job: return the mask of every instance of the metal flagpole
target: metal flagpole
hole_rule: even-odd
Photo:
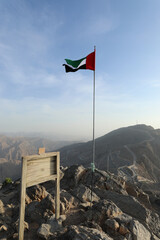
[[[91,166],[92,172],[91,187],[91,206],[92,204],[92,200],[93,184],[93,173],[95,170],[95,69],[94,67],[93,76],[93,142],[92,149],[93,147],[92,151],[93,149],[92,156],[92,161]],[[96,46],[94,46],[94,51],[96,54]]]
[[[93,171],[94,171],[95,165],[95,68],[93,74],[94,75],[93,78],[93,162],[92,163],[93,167]],[[94,46],[94,52],[96,52],[96,46]]]

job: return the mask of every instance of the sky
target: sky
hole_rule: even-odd
[[[80,70],[74,73],[65,73],[63,65],[65,57],[74,60],[85,57],[94,50],[94,44],[96,48],[96,103],[95,136],[99,137],[117,128],[138,124],[150,125],[156,128],[160,128],[160,30],[160,0],[121,0],[83,0],[79,1],[71,0],[0,0],[0,7],[0,132],[49,132],[62,139],[92,139],[93,70]]]

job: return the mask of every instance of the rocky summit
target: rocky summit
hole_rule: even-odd
[[[160,199],[158,193],[151,190],[147,192],[143,191],[140,186],[133,184],[133,182],[109,172],[96,169],[93,175],[93,186],[92,203],[91,200],[91,187],[92,173],[90,168],[86,168],[78,165],[74,165],[65,168],[61,167],[61,183],[60,206],[60,218],[56,221],[55,214],[55,182],[51,181],[28,188],[26,193],[25,222],[24,240],[42,239],[49,240],[53,239],[58,240],[119,240],[156,240],[160,239]],[[20,179],[14,182],[3,186],[0,191],[0,240],[14,239],[18,239],[19,210],[20,202]]]

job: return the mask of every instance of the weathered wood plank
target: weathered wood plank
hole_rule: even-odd
[[[18,235],[19,238],[17,239],[22,240],[24,239],[24,225],[25,209],[25,204],[26,188],[26,181],[27,165],[27,161],[24,159],[22,159],[22,167],[21,184],[21,199],[20,210],[19,227],[19,237]]]
[[[46,157],[58,156],[57,155],[58,152],[51,152],[49,153],[45,153],[41,155],[37,155],[23,156],[23,159],[26,159],[27,161],[31,160],[35,159],[33,160],[40,159]]]
[[[27,183],[30,182],[34,182],[34,180],[41,179],[41,178],[44,179],[45,177],[47,178],[52,175],[55,175],[57,171],[56,168],[56,157],[47,157],[49,158],[44,158],[40,159],[27,161]]]
[[[57,176],[56,174],[51,176],[50,176],[38,179],[33,181],[27,182],[26,187],[31,187],[31,186],[39,184],[47,181],[54,180],[58,177]]]

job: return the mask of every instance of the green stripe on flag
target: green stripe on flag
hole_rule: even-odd
[[[69,59],[65,59],[65,60],[67,63],[68,64],[75,68],[77,68],[79,65],[86,57],[82,58],[83,59],[73,61]]]

